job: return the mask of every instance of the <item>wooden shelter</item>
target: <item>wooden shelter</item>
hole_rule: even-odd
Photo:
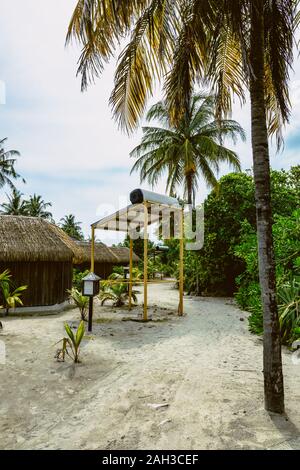
[[[42,307],[60,304],[68,299],[67,289],[72,287],[72,277],[73,257],[80,259],[81,251],[74,241],[62,230],[52,223],[40,218],[20,216],[0,215],[0,273],[9,268],[14,286],[27,285],[28,289],[23,293],[22,298],[25,307]]]
[[[103,279],[107,279],[110,274],[112,274],[114,266],[129,266],[130,260],[130,250],[126,247],[109,247],[100,242],[96,242],[94,249],[94,273]],[[74,265],[82,271],[90,269],[91,263],[91,242],[79,241],[81,242],[75,242],[80,249],[80,255],[79,259],[74,258]],[[139,261],[139,257],[133,253],[133,262],[136,263]]]
[[[130,239],[129,288],[129,309],[131,309],[131,294],[133,283],[133,277],[132,273],[133,263],[133,239],[136,237],[137,233],[142,234],[144,241],[144,270],[143,281],[144,293],[143,320],[148,321],[148,250],[149,226],[153,224],[166,224],[170,229],[172,218],[174,229],[177,225],[178,237],[180,246],[179,253],[179,295],[178,314],[183,316],[184,278],[184,213],[183,209],[175,198],[169,197],[138,189],[132,192],[130,196],[132,204],[102,219],[97,221],[91,225],[91,272],[94,272],[95,266],[95,230],[116,231],[121,231],[127,233]]]

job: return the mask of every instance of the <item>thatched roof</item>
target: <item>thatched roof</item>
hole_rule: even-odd
[[[101,263],[124,264],[129,263],[129,249],[126,247],[108,247],[104,244],[100,242],[95,242],[95,263]],[[75,258],[74,263],[77,264],[90,263],[91,259],[91,242],[76,242],[77,246],[82,250],[81,255],[79,260]],[[135,254],[133,254],[133,261],[138,263],[139,257]]]
[[[73,240],[61,229],[55,225],[43,219],[34,217],[4,215],[0,215],[0,261],[4,262],[23,261],[71,261],[75,256],[78,260],[81,255],[81,251]]]
[[[129,255],[130,253],[129,248],[125,247],[111,247],[110,250],[112,250],[112,251],[117,258],[119,263],[121,264],[125,263],[129,263]],[[140,260],[138,256],[134,253],[133,254],[133,260],[134,262],[138,262]]]

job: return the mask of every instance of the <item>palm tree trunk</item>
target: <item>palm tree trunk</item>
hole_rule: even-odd
[[[186,179],[187,197],[187,201],[188,205],[194,206],[193,205],[193,180],[192,175],[191,173],[187,173],[186,175]]]
[[[280,331],[276,298],[276,281],[274,251],[273,244],[270,181],[270,168],[264,89],[264,21],[263,16],[264,0],[252,0],[250,62],[252,67],[250,83],[251,111],[253,161],[256,201],[258,248],[259,268],[259,276],[261,289],[264,320],[264,351],[263,355],[264,371],[265,406],[267,410],[279,413],[284,413],[284,392],[282,368]]]

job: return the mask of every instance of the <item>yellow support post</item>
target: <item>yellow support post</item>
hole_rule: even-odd
[[[133,259],[133,241],[130,237],[130,255],[129,274],[129,310],[131,310],[132,306],[132,277]]]
[[[147,303],[147,294],[148,272],[148,210],[147,203],[144,203],[144,303],[143,320],[146,321],[148,320]]]
[[[95,263],[94,264],[95,248],[95,229],[93,225],[91,228],[91,270],[92,274],[94,271],[94,267]]]
[[[183,307],[184,285],[184,213],[182,209],[181,214],[181,218],[180,225],[181,223],[180,232],[180,251],[179,278],[179,305],[178,312],[179,316],[183,316]]]

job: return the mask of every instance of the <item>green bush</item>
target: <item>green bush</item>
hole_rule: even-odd
[[[289,216],[275,216],[273,228],[276,269],[277,287],[280,323],[281,328],[282,342],[289,344],[294,340],[296,335],[295,331],[300,325],[299,300],[300,290],[299,283],[300,249],[300,210],[296,210]],[[249,319],[249,328],[251,332],[258,334],[263,333],[263,319],[258,278],[257,239],[254,229],[246,222],[243,222],[241,232],[241,241],[235,250],[235,255],[242,259],[245,264],[245,270],[237,279],[238,290],[235,295],[236,300],[240,307],[251,312]]]
[[[82,289],[82,280],[85,276],[89,274],[89,270],[84,270],[86,271],[82,272],[77,268],[74,268],[73,271],[73,278],[72,282],[73,288],[74,288],[79,291],[83,290]]]

